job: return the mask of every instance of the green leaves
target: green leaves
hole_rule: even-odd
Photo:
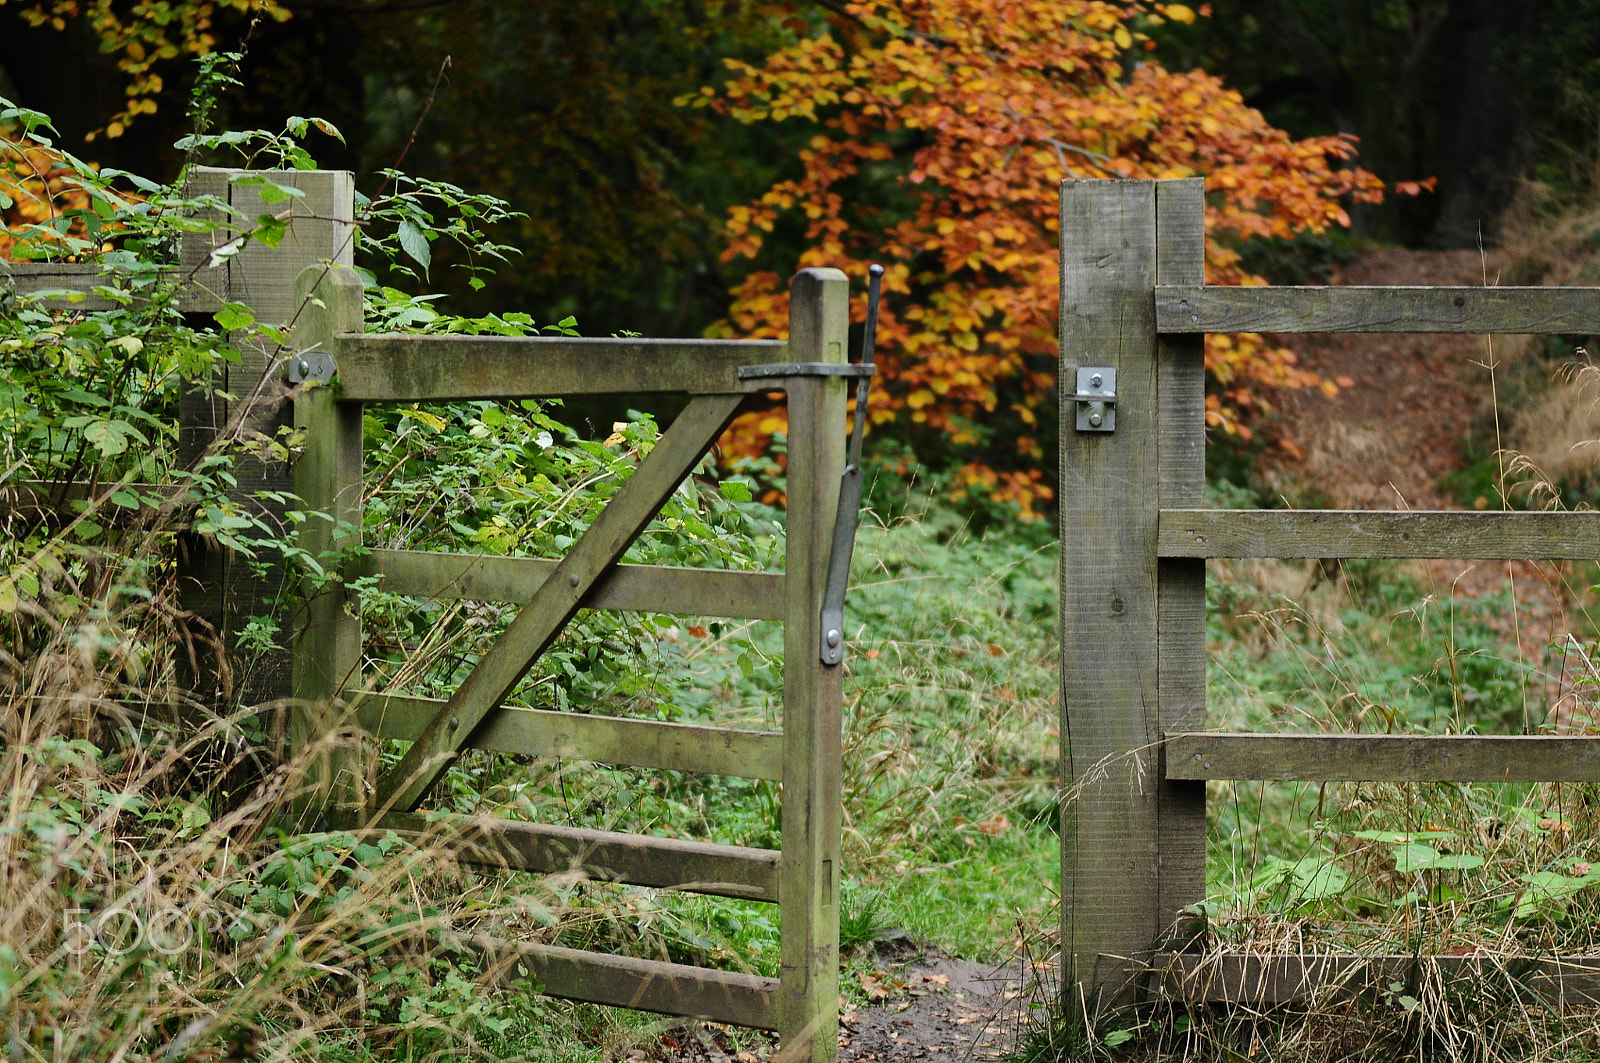
[[[398,238],[402,248],[408,256],[420,265],[426,273],[431,261],[431,253],[427,237],[422,229],[413,220],[407,219],[400,222],[398,229]]]

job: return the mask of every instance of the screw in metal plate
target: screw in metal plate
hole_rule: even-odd
[[[1097,412],[1090,414],[1088,419],[1090,424],[1097,427],[1101,425],[1103,421],[1102,415]]]
[[[1091,386],[1097,388],[1101,386],[1103,378],[1100,374],[1094,374],[1091,378]]]
[[[300,359],[298,365],[299,374],[303,377],[308,376],[310,372],[310,366],[309,361],[305,359]]]
[[[838,647],[841,641],[841,632],[835,628],[830,628],[827,632],[825,637],[828,647]]]

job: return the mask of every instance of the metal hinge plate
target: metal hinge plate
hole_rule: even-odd
[[[1076,406],[1076,429],[1081,432],[1113,432],[1115,428],[1116,369],[1107,367],[1082,367],[1077,369],[1075,398]]]

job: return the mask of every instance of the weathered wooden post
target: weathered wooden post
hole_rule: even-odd
[[[366,798],[357,763],[338,742],[318,747],[314,741],[352,722],[339,693],[360,678],[362,632],[357,595],[346,586],[342,552],[361,543],[363,488],[363,414],[361,402],[340,401],[336,389],[309,384],[296,391],[293,421],[305,433],[304,448],[293,464],[294,489],[308,515],[297,528],[298,546],[323,562],[325,579],[303,576],[302,608],[293,618],[291,640],[293,687],[290,748],[295,751],[310,749],[312,757],[304,783],[308,807],[330,801],[359,806]],[[359,277],[348,267],[313,265],[302,270],[296,287],[302,307],[298,313],[289,358],[299,360],[294,375],[305,378],[330,354],[336,333],[362,331],[363,291]]]
[[[190,311],[213,310],[226,301],[248,306],[257,323],[277,328],[293,326],[304,305],[296,289],[297,276],[308,265],[329,262],[348,267],[353,263],[353,176],[347,171],[254,171],[198,167],[189,172],[188,195],[212,195],[230,205],[238,222],[218,231],[188,234],[182,251],[182,269],[194,279],[183,305]],[[193,541],[180,569],[180,592],[185,609],[204,619],[222,639],[235,677],[235,705],[265,704],[289,698],[294,690],[286,638],[280,635],[276,647],[250,659],[239,651],[238,638],[252,616],[275,616],[286,577],[281,565],[257,573],[245,560]],[[211,388],[184,395],[180,410],[182,457],[192,461],[222,433],[241,443],[273,441],[292,422],[288,388],[281,378],[282,359],[276,343],[247,328],[231,336],[243,355],[239,364],[218,367]],[[234,467],[236,504],[282,525],[285,506],[259,499],[260,492],[292,492],[294,475],[287,463],[242,456]],[[253,240],[214,267],[210,257],[264,213],[285,219],[288,229],[274,248]],[[195,695],[224,713],[235,706],[216,704],[216,669],[203,664],[192,680]],[[304,196],[270,204],[263,201],[261,179],[299,189]]]
[[[1205,812],[1203,783],[1163,781],[1159,744],[1162,733],[1204,726],[1204,561],[1156,559],[1159,508],[1201,505],[1204,481],[1204,337],[1156,335],[1154,286],[1203,283],[1203,183],[1195,181],[1065,181],[1061,207],[1061,478],[1062,765],[1069,789],[1062,813],[1063,984],[1080,1016],[1090,1022],[1101,1009],[1132,1001],[1154,949],[1188,943],[1197,929],[1184,910],[1204,898]]]
[[[839,850],[841,843],[841,741],[842,669],[820,663],[821,607],[845,452],[846,380],[808,375],[788,382],[789,442],[784,662],[782,841],[779,894],[782,899],[779,1004],[780,1059],[785,1063],[831,1063],[837,1055]],[[839,269],[802,269],[791,286],[789,357],[793,362],[846,362],[849,280]]]

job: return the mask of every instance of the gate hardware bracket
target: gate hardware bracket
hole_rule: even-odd
[[[816,362],[799,363],[777,363],[741,366],[737,368],[738,379],[743,380],[801,376],[863,378],[874,376],[875,368],[872,363],[843,364]]]
[[[820,619],[821,642],[819,656],[824,665],[839,665],[844,659],[844,606],[863,491],[861,463],[870,381],[874,368],[875,337],[884,267],[873,263],[869,268],[868,305],[863,335],[861,361],[852,365],[828,365],[827,369],[851,371],[831,374],[857,377],[854,416],[846,447],[846,464],[843,471],[822,600]]]
[[[325,352],[317,351],[310,351],[290,356],[287,360],[286,375],[290,384],[327,384],[334,378],[337,368],[333,358]]]
[[[1115,428],[1116,380],[1116,369],[1107,367],[1081,367],[1077,369],[1075,398],[1076,404],[1076,429],[1080,432],[1113,432]]]

